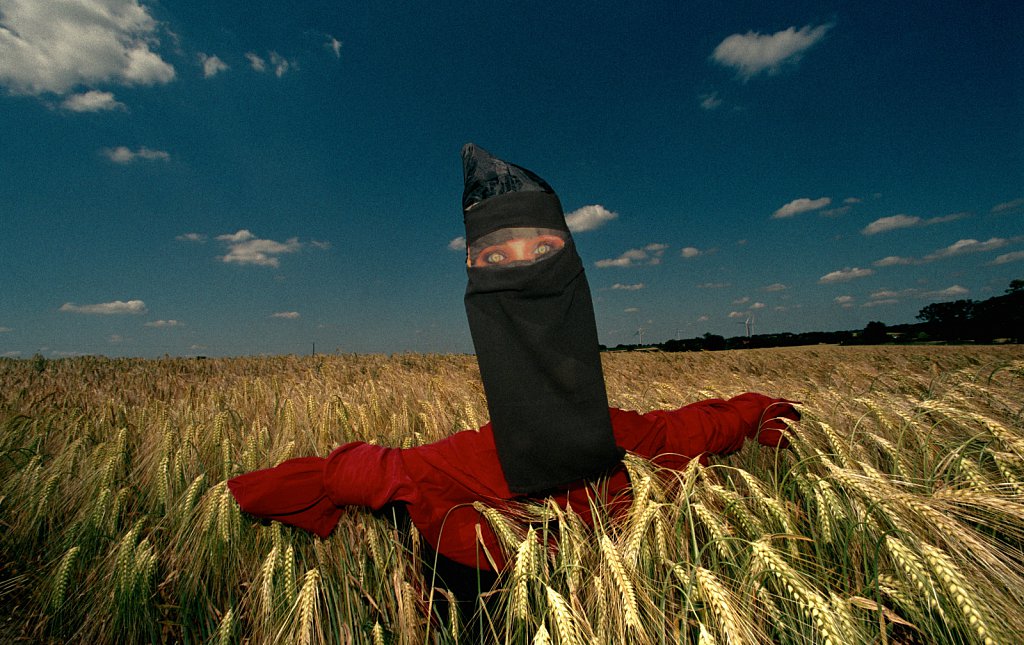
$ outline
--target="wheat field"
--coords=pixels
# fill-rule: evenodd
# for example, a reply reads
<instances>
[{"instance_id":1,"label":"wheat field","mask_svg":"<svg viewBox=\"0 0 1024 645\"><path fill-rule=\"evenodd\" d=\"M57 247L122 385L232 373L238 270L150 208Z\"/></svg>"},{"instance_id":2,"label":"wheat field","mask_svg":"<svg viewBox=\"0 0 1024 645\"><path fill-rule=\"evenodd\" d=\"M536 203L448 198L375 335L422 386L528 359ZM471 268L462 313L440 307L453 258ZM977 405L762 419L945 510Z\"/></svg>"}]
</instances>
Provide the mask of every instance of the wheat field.
<instances>
[{"instance_id":1,"label":"wheat field","mask_svg":"<svg viewBox=\"0 0 1024 645\"><path fill-rule=\"evenodd\" d=\"M576 515L540 500L522 504L518 520L489 513L514 560L473 615L460 615L444 590L435 587L416 531L401 531L385 516L354 509L344 515L335 533L325 540L278 524L263 525L239 511L224 482L231 476L358 440L408 448L484 423L488 415L474 357L445 355L350 355L217 359L124 359L0 360L0 636L5 642L364 643L466 643L470 638L503 643L1020 643L1024 632L1024 347L817 347L679 354L613 353L603 355L611 405L643 411L753 391L799 400L803 418L792 426L792 449L776 451L749 444L739 453L678 472L657 472L647 461L627 456L635 501L622 518L595 509L595 528L585 527Z\"/></svg>"}]
</instances>

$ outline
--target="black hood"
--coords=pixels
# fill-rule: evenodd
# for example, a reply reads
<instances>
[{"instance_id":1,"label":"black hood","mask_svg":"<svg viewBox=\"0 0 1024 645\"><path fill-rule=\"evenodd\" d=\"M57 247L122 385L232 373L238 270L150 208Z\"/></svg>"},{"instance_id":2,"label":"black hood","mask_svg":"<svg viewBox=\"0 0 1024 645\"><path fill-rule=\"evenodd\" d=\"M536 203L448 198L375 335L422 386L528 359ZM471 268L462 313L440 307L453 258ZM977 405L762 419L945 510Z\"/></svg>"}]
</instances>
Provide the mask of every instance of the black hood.
<instances>
[{"instance_id":1,"label":"black hood","mask_svg":"<svg viewBox=\"0 0 1024 645\"><path fill-rule=\"evenodd\" d=\"M462 149L465 184L463 204L466 231L468 284L465 305L491 417L499 459L511 491L519 493L540 493L582 478L598 476L618 463L624 453L615 444L610 422L590 290L557 196L546 182L530 170L499 160L472 143Z\"/></svg>"}]
</instances>

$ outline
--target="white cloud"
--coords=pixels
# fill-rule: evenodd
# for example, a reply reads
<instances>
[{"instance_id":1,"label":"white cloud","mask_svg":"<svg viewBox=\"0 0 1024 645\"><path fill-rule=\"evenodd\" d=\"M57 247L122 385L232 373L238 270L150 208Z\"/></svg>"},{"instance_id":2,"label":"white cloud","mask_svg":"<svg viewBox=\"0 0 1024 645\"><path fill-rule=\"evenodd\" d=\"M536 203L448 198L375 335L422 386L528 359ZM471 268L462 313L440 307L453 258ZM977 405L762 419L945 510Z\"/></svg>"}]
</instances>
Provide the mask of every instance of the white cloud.
<instances>
[{"instance_id":1,"label":"white cloud","mask_svg":"<svg viewBox=\"0 0 1024 645\"><path fill-rule=\"evenodd\" d=\"M155 36L159 25L137 0L48 0L38 1L4 2L0 20L0 83L16 94L37 95L46 93L65 94L77 87L108 83L127 85L149 85L169 82L175 78L175 69L150 48L159 44Z\"/></svg>"},{"instance_id":2,"label":"white cloud","mask_svg":"<svg viewBox=\"0 0 1024 645\"><path fill-rule=\"evenodd\" d=\"M963 296L969 293L968 289L959 285L953 285L945 289L938 291L929 292L925 295L930 298L933 297L940 297L949 298Z\"/></svg>"},{"instance_id":3,"label":"white cloud","mask_svg":"<svg viewBox=\"0 0 1024 645\"><path fill-rule=\"evenodd\" d=\"M897 256L888 256L872 263L877 267L883 267L901 265L910 265L918 263L920 262L912 258Z\"/></svg>"},{"instance_id":4,"label":"white cloud","mask_svg":"<svg viewBox=\"0 0 1024 645\"><path fill-rule=\"evenodd\" d=\"M5 352L5 353L1 355L6 358L17 358L21 356L21 352L14 350L16 351L11 351Z\"/></svg>"},{"instance_id":5,"label":"white cloud","mask_svg":"<svg viewBox=\"0 0 1024 645\"><path fill-rule=\"evenodd\" d=\"M841 305L847 305L853 302L854 298L849 295L842 295L834 298L834 302Z\"/></svg>"},{"instance_id":6,"label":"white cloud","mask_svg":"<svg viewBox=\"0 0 1024 645\"><path fill-rule=\"evenodd\" d=\"M117 334L113 334L108 339L111 344L118 344L124 342L125 338L122 336Z\"/></svg>"},{"instance_id":7,"label":"white cloud","mask_svg":"<svg viewBox=\"0 0 1024 645\"><path fill-rule=\"evenodd\" d=\"M128 164L138 160L154 161L159 160L167 161L170 157L168 152L157 150L152 150L145 147L141 147L137 150L133 151L123 145L118 147L105 149L101 151L110 161L121 164Z\"/></svg>"},{"instance_id":8,"label":"white cloud","mask_svg":"<svg viewBox=\"0 0 1024 645\"><path fill-rule=\"evenodd\" d=\"M785 284L779 283L774 283L764 287L764 290L770 292L776 292L785 290L788 288Z\"/></svg>"},{"instance_id":9,"label":"white cloud","mask_svg":"<svg viewBox=\"0 0 1024 645\"><path fill-rule=\"evenodd\" d=\"M269 65L273 68L273 72L276 77L280 78L291 69L297 67L296 62L283 57L275 51L268 52L269 61ZM268 60L263 58L254 52L247 52L244 56L249 60L252 70L262 73L267 71L268 67Z\"/></svg>"},{"instance_id":10,"label":"white cloud","mask_svg":"<svg viewBox=\"0 0 1024 645\"><path fill-rule=\"evenodd\" d=\"M8 327L0 326L0 333L8 333L14 331L13 329Z\"/></svg>"},{"instance_id":11,"label":"white cloud","mask_svg":"<svg viewBox=\"0 0 1024 645\"><path fill-rule=\"evenodd\" d=\"M1024 198L1018 198L992 206L991 213L995 214L1017 210L1024 207Z\"/></svg>"},{"instance_id":12,"label":"white cloud","mask_svg":"<svg viewBox=\"0 0 1024 645\"><path fill-rule=\"evenodd\" d=\"M734 300L732 304L740 305L745 304L750 301L749 297L744 296L735 300Z\"/></svg>"},{"instance_id":13,"label":"white cloud","mask_svg":"<svg viewBox=\"0 0 1024 645\"><path fill-rule=\"evenodd\" d=\"M642 265L656 265L661 263L661 259L668 245L659 243L653 243L639 249L629 249L617 258L610 259L598 260L595 264L598 268L619 267L628 267Z\"/></svg>"},{"instance_id":14,"label":"white cloud","mask_svg":"<svg viewBox=\"0 0 1024 645\"><path fill-rule=\"evenodd\" d=\"M723 102L718 96L718 91L707 94L703 94L699 96L701 100L700 106L705 110L713 110L721 106Z\"/></svg>"},{"instance_id":15,"label":"white cloud","mask_svg":"<svg viewBox=\"0 0 1024 645\"><path fill-rule=\"evenodd\" d=\"M871 299L876 300L882 299L891 300L913 296L919 292L915 289L910 288L899 291L889 290L884 290L873 292L870 296Z\"/></svg>"},{"instance_id":16,"label":"white cloud","mask_svg":"<svg viewBox=\"0 0 1024 645\"><path fill-rule=\"evenodd\" d=\"M281 78L289 69L295 65L294 61L290 61L284 58L272 50L269 54L271 64L274 68L274 73L276 77Z\"/></svg>"},{"instance_id":17,"label":"white cloud","mask_svg":"<svg viewBox=\"0 0 1024 645\"><path fill-rule=\"evenodd\" d=\"M68 302L61 306L60 311L74 313L108 315L128 314L133 315L143 314L147 312L146 304L141 300L122 301L118 300L112 302L82 305L78 305Z\"/></svg>"},{"instance_id":18,"label":"white cloud","mask_svg":"<svg viewBox=\"0 0 1024 645\"><path fill-rule=\"evenodd\" d=\"M898 304L899 301L896 299L886 299L882 300L873 300L862 304L861 306L865 308L870 308L880 306L890 305L894 304Z\"/></svg>"},{"instance_id":19,"label":"white cloud","mask_svg":"<svg viewBox=\"0 0 1024 645\"><path fill-rule=\"evenodd\" d=\"M1003 254L996 257L991 264L995 265L999 265L1017 261L1024 260L1024 251L1017 251L1014 252Z\"/></svg>"},{"instance_id":20,"label":"white cloud","mask_svg":"<svg viewBox=\"0 0 1024 645\"><path fill-rule=\"evenodd\" d=\"M823 208L831 203L831 199L827 197L822 197L817 199L803 198L796 199L786 204L775 211L772 216L773 219L792 217L797 214L817 210Z\"/></svg>"},{"instance_id":21,"label":"white cloud","mask_svg":"<svg viewBox=\"0 0 1024 645\"><path fill-rule=\"evenodd\" d=\"M753 302L755 303L751 304L749 308L752 310L759 310L765 308L766 306L764 303L760 302Z\"/></svg>"},{"instance_id":22,"label":"white cloud","mask_svg":"<svg viewBox=\"0 0 1024 645\"><path fill-rule=\"evenodd\" d=\"M327 39L325 46L334 52L335 57L340 59L340 51L342 47L342 42L328 34Z\"/></svg>"},{"instance_id":23,"label":"white cloud","mask_svg":"<svg viewBox=\"0 0 1024 645\"><path fill-rule=\"evenodd\" d=\"M253 52L248 52L244 55L250 62L251 68L255 71L263 73L266 69L266 64L265 60Z\"/></svg>"},{"instance_id":24,"label":"white cloud","mask_svg":"<svg viewBox=\"0 0 1024 645\"><path fill-rule=\"evenodd\" d=\"M270 317L274 318L283 319L287 319L292 320L300 318L300 313L293 311L288 311L286 312L279 312L273 313Z\"/></svg>"},{"instance_id":25,"label":"white cloud","mask_svg":"<svg viewBox=\"0 0 1024 645\"><path fill-rule=\"evenodd\" d=\"M730 318L744 318L750 315L746 312L733 311L728 314L729 319Z\"/></svg>"},{"instance_id":26,"label":"white cloud","mask_svg":"<svg viewBox=\"0 0 1024 645\"><path fill-rule=\"evenodd\" d=\"M702 252L700 250L694 247L685 247L681 249L681 256L684 258L691 258L699 256Z\"/></svg>"},{"instance_id":27,"label":"white cloud","mask_svg":"<svg viewBox=\"0 0 1024 645\"><path fill-rule=\"evenodd\" d=\"M95 112L117 110L125 110L126 106L115 99L113 93L94 90L68 96L61 104L61 108L74 112Z\"/></svg>"},{"instance_id":28,"label":"white cloud","mask_svg":"<svg viewBox=\"0 0 1024 645\"><path fill-rule=\"evenodd\" d=\"M864 269L855 267L853 268L847 268L829 273L819 278L819 283L825 284L828 283L847 281L875 274L872 269Z\"/></svg>"},{"instance_id":29,"label":"white cloud","mask_svg":"<svg viewBox=\"0 0 1024 645\"><path fill-rule=\"evenodd\" d=\"M464 236L460 236L455 238L454 238L448 243L447 248L453 251L466 251L466 240Z\"/></svg>"},{"instance_id":30,"label":"white cloud","mask_svg":"<svg viewBox=\"0 0 1024 645\"><path fill-rule=\"evenodd\" d=\"M873 235L879 233L902 228L907 228L919 225L922 221L920 217L901 214L885 217L875 220L865 227L861 232L865 235Z\"/></svg>"},{"instance_id":31,"label":"white cloud","mask_svg":"<svg viewBox=\"0 0 1024 645\"><path fill-rule=\"evenodd\" d=\"M630 307L623 310L626 313L635 313L639 312L639 308L635 307Z\"/></svg>"},{"instance_id":32,"label":"white cloud","mask_svg":"<svg viewBox=\"0 0 1024 645\"><path fill-rule=\"evenodd\" d=\"M1007 244L1007 240L1000 238L991 238L984 242L972 239L962 239L947 247L939 249L934 252L923 257L922 260L928 262L932 261L969 253L984 252L1000 248Z\"/></svg>"},{"instance_id":33,"label":"white cloud","mask_svg":"<svg viewBox=\"0 0 1024 645\"><path fill-rule=\"evenodd\" d=\"M208 55L204 53L199 53L198 58L203 70L204 78L211 78L221 72L229 69L228 65L216 55Z\"/></svg>"},{"instance_id":34,"label":"white cloud","mask_svg":"<svg viewBox=\"0 0 1024 645\"><path fill-rule=\"evenodd\" d=\"M610 211L603 206L599 205L586 205L570 213L565 216L566 223L570 231L575 233L593 230L618 217L617 213Z\"/></svg>"},{"instance_id":35,"label":"white cloud","mask_svg":"<svg viewBox=\"0 0 1024 645\"><path fill-rule=\"evenodd\" d=\"M195 233L193 232L180 235L175 238L178 241L196 242L201 243L205 242L207 238L206 234Z\"/></svg>"},{"instance_id":36,"label":"white cloud","mask_svg":"<svg viewBox=\"0 0 1024 645\"><path fill-rule=\"evenodd\" d=\"M861 231L863 235L872 235L892 230L922 226L926 226L958 220L968 216L968 213L955 213L953 214L927 219L923 219L917 216L913 216L901 214L880 218L872 222Z\"/></svg>"},{"instance_id":37,"label":"white cloud","mask_svg":"<svg viewBox=\"0 0 1024 645\"><path fill-rule=\"evenodd\" d=\"M620 290L633 291L640 290L646 287L644 283L628 284L615 283L611 287L612 290Z\"/></svg>"},{"instance_id":38,"label":"white cloud","mask_svg":"<svg viewBox=\"0 0 1024 645\"><path fill-rule=\"evenodd\" d=\"M859 198L855 197L848 197L843 200L843 203L849 205L861 203L863 201Z\"/></svg>"},{"instance_id":39,"label":"white cloud","mask_svg":"<svg viewBox=\"0 0 1024 645\"><path fill-rule=\"evenodd\" d=\"M726 282L727 283L705 283L697 285L697 288L708 289L713 289L726 288L731 286L731 284Z\"/></svg>"},{"instance_id":40,"label":"white cloud","mask_svg":"<svg viewBox=\"0 0 1024 645\"><path fill-rule=\"evenodd\" d=\"M235 263L243 265L251 265L279 267L279 255L298 251L302 247L297 238L291 238L284 242L278 242L273 240L256 238L250 231L243 229L233 234L220 235L216 239L226 244L228 248L227 255L217 257L225 263Z\"/></svg>"},{"instance_id":41,"label":"white cloud","mask_svg":"<svg viewBox=\"0 0 1024 645\"><path fill-rule=\"evenodd\" d=\"M724 66L735 68L739 77L745 80L762 73L774 74L780 71L783 65L799 61L805 51L821 40L833 25L826 24L815 27L808 25L798 30L793 27L769 35L765 35L751 31L744 34L733 34L724 39L714 50L711 59Z\"/></svg>"},{"instance_id":42,"label":"white cloud","mask_svg":"<svg viewBox=\"0 0 1024 645\"><path fill-rule=\"evenodd\" d=\"M172 320L158 320L145 323L144 324L145 327L159 328L164 328L182 326L185 324L179 321L171 319Z\"/></svg>"}]
</instances>

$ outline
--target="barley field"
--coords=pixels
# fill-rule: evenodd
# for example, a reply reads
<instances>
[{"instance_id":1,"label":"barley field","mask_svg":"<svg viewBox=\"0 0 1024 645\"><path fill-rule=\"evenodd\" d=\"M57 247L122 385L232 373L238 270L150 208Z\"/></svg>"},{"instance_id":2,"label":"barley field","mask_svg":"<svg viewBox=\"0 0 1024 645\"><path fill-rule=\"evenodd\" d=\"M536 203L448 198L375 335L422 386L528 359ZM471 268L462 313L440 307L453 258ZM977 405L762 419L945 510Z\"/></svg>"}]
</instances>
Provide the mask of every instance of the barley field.
<instances>
[{"instance_id":1,"label":"barley field","mask_svg":"<svg viewBox=\"0 0 1024 645\"><path fill-rule=\"evenodd\" d=\"M1022 347L816 347L683 354L613 353L604 356L610 402L617 407L645 411L752 391L799 400L803 419L792 425L792 449L775 451L750 442L741 452L678 472L659 472L639 458L627 457L635 499L627 514L613 518L597 508L593 530L572 513L538 501L521 506L528 523L489 513L514 560L474 613L459 613L445 591L435 586L416 531L400 530L388 517L353 508L327 540L274 523L266 526L240 512L224 483L230 476L358 440L408 448L486 422L486 406L474 357L445 355L353 355L217 359L126 359L0 360L0 639L5 642L180 643L507 643L1024 643L1024 351Z\"/></svg>"}]
</instances>

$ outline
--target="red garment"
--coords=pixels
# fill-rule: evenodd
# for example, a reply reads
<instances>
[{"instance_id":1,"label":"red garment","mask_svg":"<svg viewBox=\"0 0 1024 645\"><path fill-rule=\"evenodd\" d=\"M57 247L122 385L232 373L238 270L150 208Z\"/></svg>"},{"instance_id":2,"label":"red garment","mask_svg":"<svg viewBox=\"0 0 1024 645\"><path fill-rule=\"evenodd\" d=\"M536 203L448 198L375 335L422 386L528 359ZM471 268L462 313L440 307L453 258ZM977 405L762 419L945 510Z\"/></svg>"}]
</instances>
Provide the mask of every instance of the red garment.
<instances>
[{"instance_id":1,"label":"red garment","mask_svg":"<svg viewBox=\"0 0 1024 645\"><path fill-rule=\"evenodd\" d=\"M335 527L345 506L364 506L376 510L393 501L405 503L411 519L426 541L441 554L463 565L491 570L477 538L478 528L488 552L500 568L506 564L495 533L472 504L477 501L499 509L518 497L509 490L498 460L491 427L489 423L476 431L463 431L435 443L407 449L388 448L357 442L338 447L327 458L309 457L288 460L275 467L238 476L228 481L228 486L244 512L296 526L326 538ZM610 408L613 430L618 445L665 468L681 469L693 458L710 454L727 454L738 450L749 436L766 445L786 447L781 418L798 419L800 414L785 400L748 392L729 400L711 399L670 411L654 411L644 414ZM582 480L550 495L562 507L570 506L589 524L591 495L605 502L626 491L629 481L624 467L620 464L603 479L600 491L596 483Z\"/></svg>"}]
</instances>

